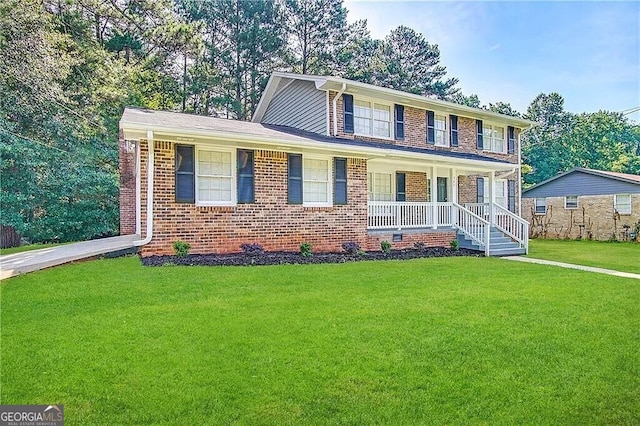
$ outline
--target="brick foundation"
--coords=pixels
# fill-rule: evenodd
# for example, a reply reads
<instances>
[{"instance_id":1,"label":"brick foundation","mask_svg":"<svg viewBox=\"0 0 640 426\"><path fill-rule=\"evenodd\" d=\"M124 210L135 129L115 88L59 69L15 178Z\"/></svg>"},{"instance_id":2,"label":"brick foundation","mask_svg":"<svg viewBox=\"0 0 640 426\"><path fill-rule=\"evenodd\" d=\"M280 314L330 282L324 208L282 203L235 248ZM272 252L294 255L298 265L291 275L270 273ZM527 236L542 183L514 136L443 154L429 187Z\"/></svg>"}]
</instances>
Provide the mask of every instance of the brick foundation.
<instances>
[{"instance_id":1,"label":"brick foundation","mask_svg":"<svg viewBox=\"0 0 640 426\"><path fill-rule=\"evenodd\" d=\"M405 230L403 231L372 231L367 236L366 250L371 251L377 251L381 250L381 242L386 241L391 243L393 249L398 249L413 248L416 243L423 243L428 247L450 247L450 242L457 238L455 231L433 230ZM398 234L402 235L402 242L393 242L393 238L394 234Z\"/></svg>"}]
</instances>

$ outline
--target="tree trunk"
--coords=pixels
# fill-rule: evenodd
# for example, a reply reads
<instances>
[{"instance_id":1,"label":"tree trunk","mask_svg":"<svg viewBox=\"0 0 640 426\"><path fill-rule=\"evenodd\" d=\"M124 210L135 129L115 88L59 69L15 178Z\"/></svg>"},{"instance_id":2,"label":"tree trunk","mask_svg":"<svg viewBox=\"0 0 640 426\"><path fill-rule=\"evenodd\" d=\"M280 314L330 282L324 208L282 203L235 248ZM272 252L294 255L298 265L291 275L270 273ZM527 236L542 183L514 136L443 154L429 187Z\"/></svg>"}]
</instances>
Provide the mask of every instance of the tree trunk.
<instances>
[{"instance_id":1,"label":"tree trunk","mask_svg":"<svg viewBox=\"0 0 640 426\"><path fill-rule=\"evenodd\" d=\"M12 226L0 225L0 248L4 248L15 247L19 246L21 241L21 237L19 233Z\"/></svg>"}]
</instances>

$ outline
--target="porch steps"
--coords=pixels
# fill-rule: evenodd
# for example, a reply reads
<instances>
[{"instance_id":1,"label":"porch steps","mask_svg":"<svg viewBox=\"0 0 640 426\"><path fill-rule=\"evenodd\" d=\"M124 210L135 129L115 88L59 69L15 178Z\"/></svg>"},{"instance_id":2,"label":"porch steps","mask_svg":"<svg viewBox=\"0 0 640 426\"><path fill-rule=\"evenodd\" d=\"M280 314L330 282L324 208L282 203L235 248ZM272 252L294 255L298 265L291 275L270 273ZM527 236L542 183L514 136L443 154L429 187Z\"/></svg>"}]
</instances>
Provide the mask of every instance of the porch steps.
<instances>
[{"instance_id":1,"label":"porch steps","mask_svg":"<svg viewBox=\"0 0 640 426\"><path fill-rule=\"evenodd\" d=\"M520 247L518 243L514 241L495 227L491 227L490 236L490 256L500 256L521 255L525 254L525 249ZM469 238L460 231L458 231L458 236L457 238L459 247L484 252L484 247Z\"/></svg>"}]
</instances>

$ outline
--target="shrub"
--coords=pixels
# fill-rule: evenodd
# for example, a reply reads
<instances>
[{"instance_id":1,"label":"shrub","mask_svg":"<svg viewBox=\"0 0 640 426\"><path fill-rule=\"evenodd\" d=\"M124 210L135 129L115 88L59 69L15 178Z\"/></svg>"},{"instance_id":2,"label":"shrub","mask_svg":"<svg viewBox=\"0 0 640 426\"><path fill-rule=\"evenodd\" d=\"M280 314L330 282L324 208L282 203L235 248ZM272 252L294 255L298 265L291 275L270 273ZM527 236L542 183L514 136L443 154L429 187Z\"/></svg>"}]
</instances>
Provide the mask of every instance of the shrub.
<instances>
[{"instance_id":1,"label":"shrub","mask_svg":"<svg viewBox=\"0 0 640 426\"><path fill-rule=\"evenodd\" d=\"M392 247L391 243L385 240L381 242L381 249L383 253L388 254L391 252L391 247Z\"/></svg>"},{"instance_id":2,"label":"shrub","mask_svg":"<svg viewBox=\"0 0 640 426\"><path fill-rule=\"evenodd\" d=\"M191 247L192 246L188 243L179 240L175 242L174 241L173 246L174 252L176 256L187 256Z\"/></svg>"},{"instance_id":3,"label":"shrub","mask_svg":"<svg viewBox=\"0 0 640 426\"><path fill-rule=\"evenodd\" d=\"M361 250L359 244L351 241L352 242L347 242L342 244L342 247L344 251L348 254L353 255L358 255Z\"/></svg>"},{"instance_id":4,"label":"shrub","mask_svg":"<svg viewBox=\"0 0 640 426\"><path fill-rule=\"evenodd\" d=\"M426 250L426 244L423 242L416 242L414 245L414 249L419 250Z\"/></svg>"},{"instance_id":5,"label":"shrub","mask_svg":"<svg viewBox=\"0 0 640 426\"><path fill-rule=\"evenodd\" d=\"M308 257L312 256L312 245L309 243L305 242L300 245L300 254L303 256Z\"/></svg>"},{"instance_id":6,"label":"shrub","mask_svg":"<svg viewBox=\"0 0 640 426\"><path fill-rule=\"evenodd\" d=\"M457 239L454 239L450 241L450 245L451 249L456 250L460 249L459 248L459 245Z\"/></svg>"},{"instance_id":7,"label":"shrub","mask_svg":"<svg viewBox=\"0 0 640 426\"><path fill-rule=\"evenodd\" d=\"M261 255L265 252L263 248L260 244L256 243L244 243L240 245L240 247L244 254L251 256L256 256Z\"/></svg>"}]
</instances>

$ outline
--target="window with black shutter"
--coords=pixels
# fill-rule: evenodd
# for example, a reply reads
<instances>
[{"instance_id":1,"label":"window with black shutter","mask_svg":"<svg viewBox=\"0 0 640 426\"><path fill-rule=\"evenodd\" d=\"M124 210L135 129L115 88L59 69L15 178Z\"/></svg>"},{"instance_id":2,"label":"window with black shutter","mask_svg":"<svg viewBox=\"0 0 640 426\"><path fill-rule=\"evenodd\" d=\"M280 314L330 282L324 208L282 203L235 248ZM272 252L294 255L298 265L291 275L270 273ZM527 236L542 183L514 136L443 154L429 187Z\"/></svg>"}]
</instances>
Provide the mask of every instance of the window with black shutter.
<instances>
[{"instance_id":1,"label":"window with black shutter","mask_svg":"<svg viewBox=\"0 0 640 426\"><path fill-rule=\"evenodd\" d=\"M477 149L484 149L483 138L483 121L481 120L476 120L477 136Z\"/></svg>"},{"instance_id":2,"label":"window with black shutter","mask_svg":"<svg viewBox=\"0 0 640 426\"><path fill-rule=\"evenodd\" d=\"M515 180L508 180L508 195L507 200L508 210L514 213L515 213Z\"/></svg>"},{"instance_id":3,"label":"window with black shutter","mask_svg":"<svg viewBox=\"0 0 640 426\"><path fill-rule=\"evenodd\" d=\"M455 115L450 115L450 136L451 146L456 148L459 144L458 137L458 117Z\"/></svg>"},{"instance_id":4,"label":"window with black shutter","mask_svg":"<svg viewBox=\"0 0 640 426\"><path fill-rule=\"evenodd\" d=\"M195 170L194 147L190 145L176 145L175 152L175 201L181 203L195 203Z\"/></svg>"},{"instance_id":5,"label":"window with black shutter","mask_svg":"<svg viewBox=\"0 0 640 426\"><path fill-rule=\"evenodd\" d=\"M302 154L288 154L288 204L302 204L303 200L302 162Z\"/></svg>"},{"instance_id":6,"label":"window with black shutter","mask_svg":"<svg viewBox=\"0 0 640 426\"><path fill-rule=\"evenodd\" d=\"M404 129L405 125L404 114L404 106L396 104L395 107L395 138L398 140L404 140Z\"/></svg>"},{"instance_id":7,"label":"window with black shutter","mask_svg":"<svg viewBox=\"0 0 640 426\"><path fill-rule=\"evenodd\" d=\"M347 160L344 158L334 158L334 203L337 204L343 205L347 204Z\"/></svg>"},{"instance_id":8,"label":"window with black shutter","mask_svg":"<svg viewBox=\"0 0 640 426\"><path fill-rule=\"evenodd\" d=\"M427 116L427 144L435 144L435 115L433 111L427 111L426 118Z\"/></svg>"},{"instance_id":9,"label":"window with black shutter","mask_svg":"<svg viewBox=\"0 0 640 426\"><path fill-rule=\"evenodd\" d=\"M401 202L407 201L406 200L406 174L404 173L396 173L396 201Z\"/></svg>"},{"instance_id":10,"label":"window with black shutter","mask_svg":"<svg viewBox=\"0 0 640 426\"><path fill-rule=\"evenodd\" d=\"M513 126L508 126L508 141L507 150L508 154L511 154L515 153L515 130Z\"/></svg>"},{"instance_id":11,"label":"window with black shutter","mask_svg":"<svg viewBox=\"0 0 640 426\"><path fill-rule=\"evenodd\" d=\"M245 150L239 149L237 152L237 172L238 176L237 185L237 199L238 203L251 203L255 202L254 166L254 152L250 150Z\"/></svg>"},{"instance_id":12,"label":"window with black shutter","mask_svg":"<svg viewBox=\"0 0 640 426\"><path fill-rule=\"evenodd\" d=\"M354 133L354 108L353 95L343 94L342 96L343 100L344 114L344 133Z\"/></svg>"},{"instance_id":13,"label":"window with black shutter","mask_svg":"<svg viewBox=\"0 0 640 426\"><path fill-rule=\"evenodd\" d=\"M477 203L484 203L484 196L485 198L484 189L484 178L478 176L477 181Z\"/></svg>"}]
</instances>

